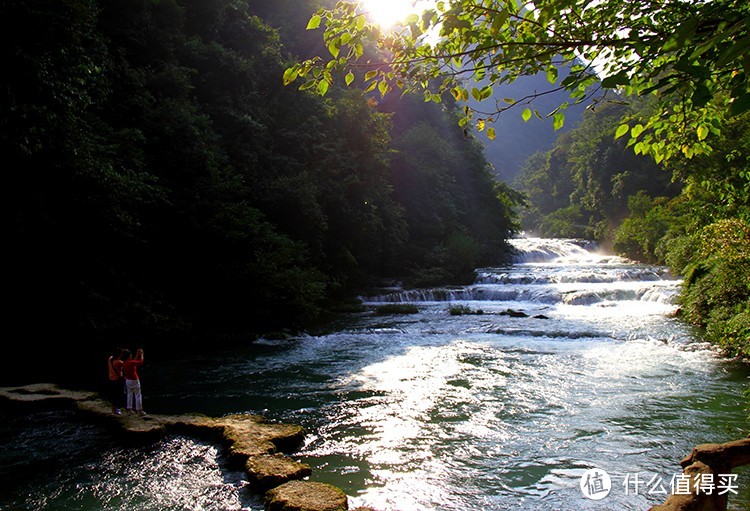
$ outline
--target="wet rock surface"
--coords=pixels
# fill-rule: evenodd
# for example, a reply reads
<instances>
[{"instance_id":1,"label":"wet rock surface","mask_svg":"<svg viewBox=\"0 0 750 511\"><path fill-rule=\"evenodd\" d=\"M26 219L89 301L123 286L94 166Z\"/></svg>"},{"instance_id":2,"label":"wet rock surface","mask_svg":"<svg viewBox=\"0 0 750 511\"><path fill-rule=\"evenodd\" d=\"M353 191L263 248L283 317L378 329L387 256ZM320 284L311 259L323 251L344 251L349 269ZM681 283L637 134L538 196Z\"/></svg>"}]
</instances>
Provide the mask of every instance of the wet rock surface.
<instances>
[{"instance_id":1,"label":"wet rock surface","mask_svg":"<svg viewBox=\"0 0 750 511\"><path fill-rule=\"evenodd\" d=\"M702 480L720 484L722 478L730 474L734 468L750 464L750 438L719 444L702 444L694 448L692 452L679 463L683 468L683 474L689 481L689 493L670 495L664 503L650 508L649 511L726 511L730 492L722 490L716 486L701 484Z\"/></svg>"},{"instance_id":2,"label":"wet rock surface","mask_svg":"<svg viewBox=\"0 0 750 511\"><path fill-rule=\"evenodd\" d=\"M148 439L152 437L157 438L172 433L208 437L221 442L227 450L230 462L239 466L244 466L248 479L255 491L260 493L275 488L267 493L266 506L268 510L302 511L335 511L347 509L347 496L339 489L330 485L300 480L311 475L311 467L293 460L281 452L291 452L304 442L304 429L299 425L269 423L263 417L246 414L238 414L215 418L197 414L169 415L116 415L112 413L110 403L93 392L64 389L53 384L40 383L25 386L0 388L0 404L19 407L62 406L77 410L110 427L120 434Z\"/></svg>"},{"instance_id":3,"label":"wet rock surface","mask_svg":"<svg viewBox=\"0 0 750 511\"><path fill-rule=\"evenodd\" d=\"M347 496L337 487L323 483L304 481L291 481L267 492L265 502L266 511L344 511L348 509Z\"/></svg>"}]
</instances>

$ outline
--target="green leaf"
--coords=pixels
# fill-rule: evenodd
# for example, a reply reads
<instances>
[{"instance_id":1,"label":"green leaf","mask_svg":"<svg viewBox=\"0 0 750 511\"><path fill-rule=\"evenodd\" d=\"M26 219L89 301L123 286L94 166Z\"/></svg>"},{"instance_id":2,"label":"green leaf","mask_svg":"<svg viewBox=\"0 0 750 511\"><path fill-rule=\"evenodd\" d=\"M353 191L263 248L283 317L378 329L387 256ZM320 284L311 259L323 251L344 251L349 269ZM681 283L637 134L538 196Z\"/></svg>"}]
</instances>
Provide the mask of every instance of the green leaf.
<instances>
[{"instance_id":1,"label":"green leaf","mask_svg":"<svg viewBox=\"0 0 750 511\"><path fill-rule=\"evenodd\" d=\"M496 136L496 133L494 128L491 127L487 129L487 136L489 140L495 140Z\"/></svg>"},{"instance_id":2,"label":"green leaf","mask_svg":"<svg viewBox=\"0 0 750 511\"><path fill-rule=\"evenodd\" d=\"M304 90L310 89L316 85L316 81L314 80L309 80L309 81L303 84L299 87L299 90L303 91Z\"/></svg>"},{"instance_id":3,"label":"green leaf","mask_svg":"<svg viewBox=\"0 0 750 511\"><path fill-rule=\"evenodd\" d=\"M381 94L381 96L385 96L389 90L390 88L388 84L385 80L382 80L378 85L378 89Z\"/></svg>"},{"instance_id":4,"label":"green leaf","mask_svg":"<svg viewBox=\"0 0 750 511\"><path fill-rule=\"evenodd\" d=\"M347 86L351 85L355 78L354 74L350 71L345 77L345 82Z\"/></svg>"},{"instance_id":5,"label":"green leaf","mask_svg":"<svg viewBox=\"0 0 750 511\"><path fill-rule=\"evenodd\" d=\"M698 139L702 141L706 139L709 133L709 129L708 127L704 125L700 125L697 129L697 133Z\"/></svg>"},{"instance_id":6,"label":"green leaf","mask_svg":"<svg viewBox=\"0 0 750 511\"><path fill-rule=\"evenodd\" d=\"M561 112L557 112L553 117L553 129L556 131L562 128L564 124L565 120L565 114Z\"/></svg>"},{"instance_id":7,"label":"green leaf","mask_svg":"<svg viewBox=\"0 0 750 511\"><path fill-rule=\"evenodd\" d=\"M320 15L316 14L315 14L310 19L306 28L307 30L311 30L316 29L320 26L321 20L322 19Z\"/></svg>"},{"instance_id":8,"label":"green leaf","mask_svg":"<svg viewBox=\"0 0 750 511\"><path fill-rule=\"evenodd\" d=\"M578 79L577 75L571 74L564 79L563 80L560 85L563 87L567 87L576 83Z\"/></svg>"},{"instance_id":9,"label":"green leaf","mask_svg":"<svg viewBox=\"0 0 750 511\"><path fill-rule=\"evenodd\" d=\"M337 58L339 54L340 50L340 38L336 38L328 44L328 49L331 54L334 58Z\"/></svg>"},{"instance_id":10,"label":"green leaf","mask_svg":"<svg viewBox=\"0 0 750 511\"><path fill-rule=\"evenodd\" d=\"M362 31L366 24L366 18L364 14L362 14L357 17L355 26L358 31Z\"/></svg>"},{"instance_id":11,"label":"green leaf","mask_svg":"<svg viewBox=\"0 0 750 511\"><path fill-rule=\"evenodd\" d=\"M475 87L471 89L471 97L477 101L481 101L482 97L481 96L481 91Z\"/></svg>"},{"instance_id":12,"label":"green leaf","mask_svg":"<svg viewBox=\"0 0 750 511\"><path fill-rule=\"evenodd\" d=\"M744 39L737 41L726 49L719 58L716 63L716 67L722 67L743 55L746 55L750 47L750 36L746 36Z\"/></svg>"},{"instance_id":13,"label":"green leaf","mask_svg":"<svg viewBox=\"0 0 750 511\"><path fill-rule=\"evenodd\" d=\"M623 136L630 131L630 126L627 124L621 124L616 131L615 136L616 139L621 137Z\"/></svg>"},{"instance_id":14,"label":"green leaf","mask_svg":"<svg viewBox=\"0 0 750 511\"><path fill-rule=\"evenodd\" d=\"M549 83L554 84L556 83L558 76L558 69L554 67L552 67L547 70L547 79Z\"/></svg>"},{"instance_id":15,"label":"green leaf","mask_svg":"<svg viewBox=\"0 0 750 511\"><path fill-rule=\"evenodd\" d=\"M531 118L532 116L532 112L530 108L525 108L522 113L521 116L524 121L524 122L528 122Z\"/></svg>"},{"instance_id":16,"label":"green leaf","mask_svg":"<svg viewBox=\"0 0 750 511\"><path fill-rule=\"evenodd\" d=\"M283 84L288 85L294 81L295 81L298 76L299 71L298 66L294 66L294 67L286 69L283 76Z\"/></svg>"},{"instance_id":17,"label":"green leaf","mask_svg":"<svg viewBox=\"0 0 750 511\"><path fill-rule=\"evenodd\" d=\"M329 83L325 80L321 80L318 84L318 91L320 95L325 95L327 92L329 87Z\"/></svg>"},{"instance_id":18,"label":"green leaf","mask_svg":"<svg viewBox=\"0 0 750 511\"><path fill-rule=\"evenodd\" d=\"M633 139L637 139L645 129L643 125L639 124L635 125L637 126L632 127L631 132L631 136Z\"/></svg>"},{"instance_id":19,"label":"green leaf","mask_svg":"<svg viewBox=\"0 0 750 511\"><path fill-rule=\"evenodd\" d=\"M697 25L697 19L693 17L686 17L681 22L676 30L666 41L662 48L662 52L669 52L677 50L685 46L687 42L691 40L695 34Z\"/></svg>"},{"instance_id":20,"label":"green leaf","mask_svg":"<svg viewBox=\"0 0 750 511\"><path fill-rule=\"evenodd\" d=\"M366 73L364 79L366 81L368 81L372 79L378 75L378 71L376 70L371 70Z\"/></svg>"},{"instance_id":21,"label":"green leaf","mask_svg":"<svg viewBox=\"0 0 750 511\"><path fill-rule=\"evenodd\" d=\"M694 106L700 108L706 105L713 97L713 96L709 88L705 84L701 83L697 85L693 95L692 94L691 101L693 102Z\"/></svg>"}]
</instances>

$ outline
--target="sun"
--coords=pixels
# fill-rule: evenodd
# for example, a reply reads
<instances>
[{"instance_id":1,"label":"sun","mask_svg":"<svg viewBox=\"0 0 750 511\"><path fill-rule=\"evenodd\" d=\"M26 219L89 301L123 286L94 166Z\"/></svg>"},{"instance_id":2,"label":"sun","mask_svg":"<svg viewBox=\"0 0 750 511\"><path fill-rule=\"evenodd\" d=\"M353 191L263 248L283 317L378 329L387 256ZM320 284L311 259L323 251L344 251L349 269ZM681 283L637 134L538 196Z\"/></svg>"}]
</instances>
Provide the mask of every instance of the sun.
<instances>
[{"instance_id":1,"label":"sun","mask_svg":"<svg viewBox=\"0 0 750 511\"><path fill-rule=\"evenodd\" d=\"M422 12L430 2L426 0L362 0L361 3L366 13L374 23L378 24L383 29L389 29L406 18L409 14L418 14Z\"/></svg>"}]
</instances>

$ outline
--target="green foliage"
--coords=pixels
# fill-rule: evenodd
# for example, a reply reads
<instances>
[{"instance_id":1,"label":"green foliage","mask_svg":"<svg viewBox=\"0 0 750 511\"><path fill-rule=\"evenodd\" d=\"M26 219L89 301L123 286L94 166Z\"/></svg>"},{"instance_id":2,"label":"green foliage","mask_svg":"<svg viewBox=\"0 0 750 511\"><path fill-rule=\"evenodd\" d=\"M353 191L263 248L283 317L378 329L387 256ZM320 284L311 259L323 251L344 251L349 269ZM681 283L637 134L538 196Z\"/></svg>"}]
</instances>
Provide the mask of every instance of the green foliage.
<instances>
[{"instance_id":1,"label":"green foliage","mask_svg":"<svg viewBox=\"0 0 750 511\"><path fill-rule=\"evenodd\" d=\"M13 71L0 76L0 144L8 170L10 225L7 234L14 272L7 291L14 297L13 325L35 339L62 335L91 343L139 336L182 339L246 336L284 327L301 328L324 310L380 277L418 275L429 270L447 280L466 273L472 264L497 260L514 225L512 209L516 199L510 190L494 186L480 148L437 107L408 99L380 103L357 91L346 91L328 82L325 98L283 87L284 52L315 46L289 28L307 21L319 2L266 2L151 0L4 1L0 14L6 25L20 28L0 51Z\"/></svg>"},{"instance_id":2,"label":"green foliage","mask_svg":"<svg viewBox=\"0 0 750 511\"><path fill-rule=\"evenodd\" d=\"M638 245L636 255L642 259L666 262L675 273L685 276L685 284L681 299L683 315L687 320L705 329L705 336L721 346L729 353L747 358L750 353L750 325L749 310L750 248L748 222L749 213L747 172L750 144L747 136L748 114L731 120L712 154L675 162L672 167L675 177L687 183L681 196L667 202L661 199L650 204L641 197L636 200L631 215L621 226L615 239L624 245L615 245L627 253L626 243Z\"/></svg>"},{"instance_id":3,"label":"green foliage","mask_svg":"<svg viewBox=\"0 0 750 511\"><path fill-rule=\"evenodd\" d=\"M749 196L750 114L741 115L727 121L720 137L715 140L713 153L670 159L673 183L668 180L668 174L648 160L624 152L623 144L611 135L624 133L620 117L637 115L633 110L609 107L588 115L580 127L560 137L554 150L531 157L517 180L519 188L528 194L530 206L523 225L541 234L570 237L591 236L606 242L611 231L614 250L635 260L667 264L675 274L683 276L685 284L680 300L684 318L702 329L706 337L721 346L731 355L750 356L750 289ZM640 110L647 116L653 105L645 104Z\"/></svg>"},{"instance_id":4,"label":"green foliage","mask_svg":"<svg viewBox=\"0 0 750 511\"><path fill-rule=\"evenodd\" d=\"M396 134L394 144L396 150L392 158L392 178L395 200L402 206L408 227L408 241L398 257L396 273L410 272L409 284L419 287L453 283L463 283L472 278L475 267L496 263L501 255L508 252L505 240L517 229L514 210L521 197L506 186L495 182L479 145L472 139L465 139L461 131L451 125L453 118L444 114L441 109L412 97L383 101L381 108L395 111L393 119Z\"/></svg>"},{"instance_id":5,"label":"green foliage","mask_svg":"<svg viewBox=\"0 0 750 511\"><path fill-rule=\"evenodd\" d=\"M543 218L533 231L543 236L549 237L572 238L592 238L591 233L586 223L583 212L581 207L575 204L554 211Z\"/></svg>"},{"instance_id":6,"label":"green foliage","mask_svg":"<svg viewBox=\"0 0 750 511\"><path fill-rule=\"evenodd\" d=\"M693 256L685 271L686 287L681 299L686 319L702 326L707 326L707 335L734 354L739 354L746 357L750 355L750 343L748 343L750 330L750 224L740 219L727 219L710 224L694 235L699 243L697 252Z\"/></svg>"},{"instance_id":7,"label":"green foliage","mask_svg":"<svg viewBox=\"0 0 750 511\"><path fill-rule=\"evenodd\" d=\"M578 127L560 136L553 149L547 153L535 155L529 159L515 181L515 186L528 195L529 207L523 218L524 228L545 236L578 237L596 238L601 241L610 241L613 235L612 230L628 213L628 199L640 191L650 196L678 192L679 186L670 183L670 176L649 158L635 155L613 137L622 117L633 111L620 105L606 105L587 113Z\"/></svg>"},{"instance_id":8,"label":"green foliage","mask_svg":"<svg viewBox=\"0 0 750 511\"><path fill-rule=\"evenodd\" d=\"M612 247L619 253L635 260L653 263L660 262L657 252L657 246L665 236L673 220L673 216L667 204L669 199L663 197L653 200L642 190L631 196L628 200L631 215L625 219L616 231Z\"/></svg>"},{"instance_id":9,"label":"green foliage","mask_svg":"<svg viewBox=\"0 0 750 511\"><path fill-rule=\"evenodd\" d=\"M593 84L606 91L615 89L627 95L655 96L659 103L650 116L634 116L617 131L618 136L628 135L636 154L650 155L658 163L681 155L687 158L711 152L710 137L720 135L724 115L738 115L750 109L750 27L747 22L750 6L743 0L720 0L709 2L633 2L622 0L593 3L587 0L549 0L526 5L509 0L443 0L388 32L368 22L355 3L337 2L335 9L317 11L306 28L313 30L323 27L323 39L327 52L291 66L285 75L286 84L300 79L302 89L316 89L323 95L337 75L356 67L369 69L362 78L366 90L377 90L383 95L394 88L421 92L426 100L442 102L449 92L457 101L487 101L495 87L515 81L518 77L546 73L552 90L568 90L574 102L591 100ZM480 115L467 108L459 122L462 127L473 121L480 132L502 112L518 107L525 121L534 115L554 117L555 128L561 127L567 102L549 113L533 110L532 100L551 91L539 91L488 107ZM374 43L388 57L366 61L365 46ZM572 68L567 76L559 71Z\"/></svg>"}]
</instances>

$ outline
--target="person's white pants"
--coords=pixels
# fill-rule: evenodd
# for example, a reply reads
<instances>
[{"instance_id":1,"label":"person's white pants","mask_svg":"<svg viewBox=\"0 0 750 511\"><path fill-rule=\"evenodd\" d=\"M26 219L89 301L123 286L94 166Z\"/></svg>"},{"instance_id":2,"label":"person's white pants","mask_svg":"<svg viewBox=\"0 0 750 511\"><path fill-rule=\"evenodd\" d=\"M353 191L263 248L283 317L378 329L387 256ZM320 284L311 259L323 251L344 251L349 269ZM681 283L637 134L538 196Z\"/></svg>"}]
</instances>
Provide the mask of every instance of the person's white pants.
<instances>
[{"instance_id":1,"label":"person's white pants","mask_svg":"<svg viewBox=\"0 0 750 511\"><path fill-rule=\"evenodd\" d=\"M130 410L134 409L138 411L142 410L142 398L140 380L133 380L125 379L126 393L126 408Z\"/></svg>"}]
</instances>

